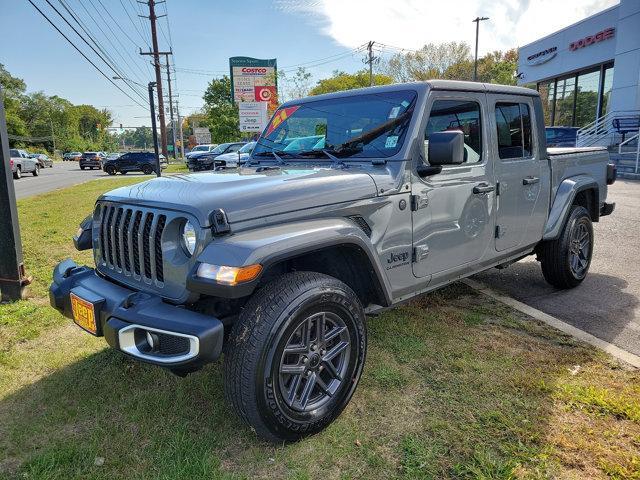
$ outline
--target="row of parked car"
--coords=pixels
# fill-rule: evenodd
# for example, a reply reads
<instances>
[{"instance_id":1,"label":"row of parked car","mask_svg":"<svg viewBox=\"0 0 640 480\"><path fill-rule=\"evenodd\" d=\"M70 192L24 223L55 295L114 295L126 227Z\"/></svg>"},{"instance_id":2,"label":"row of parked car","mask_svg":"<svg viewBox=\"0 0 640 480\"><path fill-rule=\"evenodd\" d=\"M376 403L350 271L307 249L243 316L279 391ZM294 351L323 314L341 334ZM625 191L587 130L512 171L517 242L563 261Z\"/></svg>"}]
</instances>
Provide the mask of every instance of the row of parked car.
<instances>
[{"instance_id":1,"label":"row of parked car","mask_svg":"<svg viewBox=\"0 0 640 480\"><path fill-rule=\"evenodd\" d=\"M34 176L38 176L41 168L53 168L53 160L45 154L37 153L29 153L24 150L18 149L10 149L10 167L14 178L17 179L21 178L23 173L30 173Z\"/></svg>"},{"instance_id":2,"label":"row of parked car","mask_svg":"<svg viewBox=\"0 0 640 480\"><path fill-rule=\"evenodd\" d=\"M186 154L186 159L187 165L190 171L195 171L212 170L224 168L234 168L242 165L247 162L257 142L230 142L228 143L199 145Z\"/></svg>"},{"instance_id":3,"label":"row of parked car","mask_svg":"<svg viewBox=\"0 0 640 480\"><path fill-rule=\"evenodd\" d=\"M141 152L120 152L108 153L100 151L90 151L88 152L69 152L64 154L63 161L78 161L81 170L90 169L101 169L110 175L114 175L118 173L124 174L137 171L147 174L155 173L156 165L154 153L145 151ZM160 163L161 169L165 169L167 165L167 160L161 153L160 158Z\"/></svg>"}]
</instances>

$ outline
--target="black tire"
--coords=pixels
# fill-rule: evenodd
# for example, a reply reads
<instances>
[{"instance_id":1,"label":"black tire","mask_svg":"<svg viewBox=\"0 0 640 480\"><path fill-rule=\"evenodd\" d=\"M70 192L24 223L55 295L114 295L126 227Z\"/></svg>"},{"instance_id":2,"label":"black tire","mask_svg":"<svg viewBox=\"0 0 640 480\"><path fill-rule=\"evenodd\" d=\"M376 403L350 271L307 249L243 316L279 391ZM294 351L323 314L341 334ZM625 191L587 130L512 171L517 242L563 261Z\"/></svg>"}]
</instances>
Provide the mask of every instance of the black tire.
<instances>
[{"instance_id":1,"label":"black tire","mask_svg":"<svg viewBox=\"0 0 640 480\"><path fill-rule=\"evenodd\" d=\"M32 174L34 177L39 175L40 171L40 167L37 163L34 170L32 173Z\"/></svg>"},{"instance_id":2,"label":"black tire","mask_svg":"<svg viewBox=\"0 0 640 480\"><path fill-rule=\"evenodd\" d=\"M116 170L114 166L107 166L105 169L106 173L111 176L116 175Z\"/></svg>"},{"instance_id":3,"label":"black tire","mask_svg":"<svg viewBox=\"0 0 640 480\"><path fill-rule=\"evenodd\" d=\"M13 175L14 177L14 179L20 179L22 175L21 171L21 167L18 165L16 168L16 170Z\"/></svg>"},{"instance_id":4,"label":"black tire","mask_svg":"<svg viewBox=\"0 0 640 480\"><path fill-rule=\"evenodd\" d=\"M364 310L355 293L341 281L327 275L310 272L292 272L277 278L255 293L246 305L233 327L225 348L224 368L225 376L225 397L240 418L256 431L261 438L272 442L295 441L323 430L341 413L351 399L360 378L365 360L367 339ZM318 338L320 324L324 333Z\"/></svg>"},{"instance_id":5,"label":"black tire","mask_svg":"<svg viewBox=\"0 0 640 480\"><path fill-rule=\"evenodd\" d=\"M120 175L124 175L128 173L128 171L121 171L120 173L122 174Z\"/></svg>"},{"instance_id":6,"label":"black tire","mask_svg":"<svg viewBox=\"0 0 640 480\"><path fill-rule=\"evenodd\" d=\"M82 170L85 170L85 167L84 166L80 166L81 171Z\"/></svg>"},{"instance_id":7,"label":"black tire","mask_svg":"<svg viewBox=\"0 0 640 480\"><path fill-rule=\"evenodd\" d=\"M546 281L557 288L564 289L573 288L579 285L587 275L591 260L594 242L593 235L593 228L590 216L587 210L581 206L573 206L563 229L558 239L543 242L540 246L539 253L543 275Z\"/></svg>"},{"instance_id":8,"label":"black tire","mask_svg":"<svg viewBox=\"0 0 640 480\"><path fill-rule=\"evenodd\" d=\"M152 167L150 167L152 166L147 164L142 167L142 170L145 175L150 175L154 171Z\"/></svg>"}]
</instances>

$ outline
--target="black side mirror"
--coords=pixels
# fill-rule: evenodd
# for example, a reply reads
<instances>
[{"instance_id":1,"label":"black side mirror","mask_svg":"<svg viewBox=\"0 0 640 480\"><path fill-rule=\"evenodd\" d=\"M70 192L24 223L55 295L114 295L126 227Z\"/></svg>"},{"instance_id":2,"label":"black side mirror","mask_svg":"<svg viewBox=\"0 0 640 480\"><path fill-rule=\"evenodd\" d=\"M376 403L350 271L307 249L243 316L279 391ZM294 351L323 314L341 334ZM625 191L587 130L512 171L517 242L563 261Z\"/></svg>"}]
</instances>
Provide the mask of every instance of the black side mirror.
<instances>
[{"instance_id":1,"label":"black side mirror","mask_svg":"<svg viewBox=\"0 0 640 480\"><path fill-rule=\"evenodd\" d=\"M463 163L465 154L464 143L464 135L462 131L450 131L436 132L429 135L428 142L428 162L431 166L454 165Z\"/></svg>"}]
</instances>

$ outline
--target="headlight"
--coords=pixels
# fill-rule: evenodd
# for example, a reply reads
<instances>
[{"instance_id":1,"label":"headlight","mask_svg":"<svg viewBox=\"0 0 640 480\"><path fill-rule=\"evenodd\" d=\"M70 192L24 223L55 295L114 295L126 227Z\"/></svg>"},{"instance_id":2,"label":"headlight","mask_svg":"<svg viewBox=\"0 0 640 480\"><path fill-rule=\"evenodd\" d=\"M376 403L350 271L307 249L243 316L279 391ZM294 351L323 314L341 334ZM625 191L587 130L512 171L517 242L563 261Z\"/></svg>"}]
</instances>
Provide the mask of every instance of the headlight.
<instances>
[{"instance_id":1,"label":"headlight","mask_svg":"<svg viewBox=\"0 0 640 480\"><path fill-rule=\"evenodd\" d=\"M189 255L193 255L196 247L196 233L195 229L191 223L188 220L184 225L182 230L182 234L183 244Z\"/></svg>"},{"instance_id":2,"label":"headlight","mask_svg":"<svg viewBox=\"0 0 640 480\"><path fill-rule=\"evenodd\" d=\"M242 267L236 267L216 265L205 263L201 263L197 270L197 276L203 278L213 280L220 284L233 286L242 283L251 281L258 277L262 270L260 263Z\"/></svg>"}]
</instances>

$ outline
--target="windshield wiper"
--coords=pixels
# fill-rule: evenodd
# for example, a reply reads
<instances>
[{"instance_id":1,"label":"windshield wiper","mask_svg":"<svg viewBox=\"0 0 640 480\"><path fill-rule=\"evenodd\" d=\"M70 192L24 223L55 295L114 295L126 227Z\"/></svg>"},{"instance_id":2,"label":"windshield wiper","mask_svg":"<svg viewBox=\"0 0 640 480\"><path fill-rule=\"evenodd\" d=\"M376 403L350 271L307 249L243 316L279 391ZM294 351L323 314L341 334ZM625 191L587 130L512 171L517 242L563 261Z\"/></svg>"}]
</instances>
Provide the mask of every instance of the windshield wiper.
<instances>
[{"instance_id":1,"label":"windshield wiper","mask_svg":"<svg viewBox=\"0 0 640 480\"><path fill-rule=\"evenodd\" d=\"M265 151L256 153L251 156L254 157L262 157L270 155L274 157L276 161L280 164L286 164L282 156L287 156L294 157L293 153L280 150L273 150L271 151Z\"/></svg>"}]
</instances>

